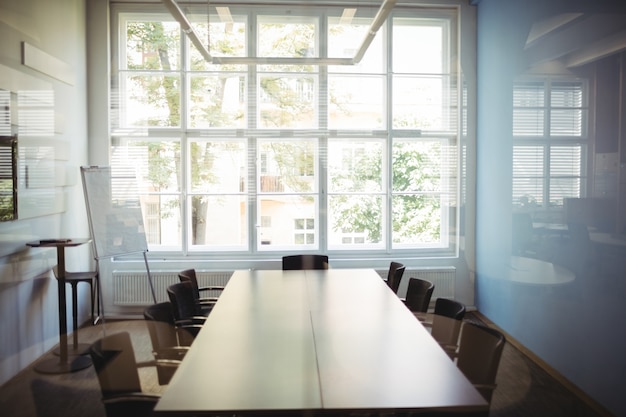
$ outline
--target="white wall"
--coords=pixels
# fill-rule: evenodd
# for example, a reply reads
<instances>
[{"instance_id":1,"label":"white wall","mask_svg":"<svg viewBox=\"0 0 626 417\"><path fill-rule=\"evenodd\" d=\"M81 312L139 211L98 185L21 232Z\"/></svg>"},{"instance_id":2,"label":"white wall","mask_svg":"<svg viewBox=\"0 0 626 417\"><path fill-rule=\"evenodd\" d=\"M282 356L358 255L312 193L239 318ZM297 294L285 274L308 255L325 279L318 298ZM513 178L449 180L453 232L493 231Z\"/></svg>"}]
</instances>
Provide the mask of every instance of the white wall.
<instances>
[{"instance_id":1,"label":"white wall","mask_svg":"<svg viewBox=\"0 0 626 417\"><path fill-rule=\"evenodd\" d=\"M55 156L44 162L50 166L54 193L60 196L60 209L55 213L34 207L26 218L0 224L0 343L0 385L44 353L58 342L57 285L49 270L56 262L56 252L52 249L27 248L26 242L42 238L89 237L79 167L87 163L87 127L85 19L85 0L0 0L0 89L11 90L15 95L20 91L40 89L42 85L54 93L54 128L52 132L28 137L22 142L38 143L53 150ZM90 247L86 246L67 250L67 269L82 270L92 267ZM43 61L43 65L36 70L22 64L22 45L23 41L34 47ZM80 321L84 321L90 313L88 285L79 285ZM19 117L12 121L14 132L20 133ZM71 304L67 304L68 326L71 330Z\"/></svg>"}]
</instances>

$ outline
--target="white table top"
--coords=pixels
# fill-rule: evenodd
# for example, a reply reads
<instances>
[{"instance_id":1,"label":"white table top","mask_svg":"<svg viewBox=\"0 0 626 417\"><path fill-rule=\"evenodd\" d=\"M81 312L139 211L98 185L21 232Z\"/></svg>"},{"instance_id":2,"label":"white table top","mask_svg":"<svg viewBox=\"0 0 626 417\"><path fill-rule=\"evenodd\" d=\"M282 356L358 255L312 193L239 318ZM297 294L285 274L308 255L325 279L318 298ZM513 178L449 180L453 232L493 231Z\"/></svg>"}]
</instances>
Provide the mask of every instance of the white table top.
<instances>
[{"instance_id":1,"label":"white table top","mask_svg":"<svg viewBox=\"0 0 626 417\"><path fill-rule=\"evenodd\" d=\"M362 410L431 410L450 409L484 414L489 406L424 328L373 269L331 269L324 271L236 271L155 409L157 415L200 415L311 410L316 412Z\"/></svg>"},{"instance_id":2,"label":"white table top","mask_svg":"<svg viewBox=\"0 0 626 417\"><path fill-rule=\"evenodd\" d=\"M517 283L531 285L541 285L550 286L566 284L572 282L575 278L575 274L566 268L546 261L532 258L517 256L512 256L506 270L508 275L508 279Z\"/></svg>"}]
</instances>

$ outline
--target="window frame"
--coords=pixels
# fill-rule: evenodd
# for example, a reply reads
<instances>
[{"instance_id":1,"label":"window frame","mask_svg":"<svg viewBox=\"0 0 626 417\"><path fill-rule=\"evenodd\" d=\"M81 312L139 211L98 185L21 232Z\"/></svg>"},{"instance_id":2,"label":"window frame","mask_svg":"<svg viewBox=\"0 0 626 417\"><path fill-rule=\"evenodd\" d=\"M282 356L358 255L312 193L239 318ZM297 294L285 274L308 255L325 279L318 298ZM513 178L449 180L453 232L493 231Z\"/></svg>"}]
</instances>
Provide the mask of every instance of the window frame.
<instances>
[{"instance_id":1,"label":"window frame","mask_svg":"<svg viewBox=\"0 0 626 417\"><path fill-rule=\"evenodd\" d=\"M540 218L544 212L546 217L551 219L552 213L560 213L563 208L563 203L559 204L551 201L554 195L551 188L554 182L559 179L572 179L579 182L578 195L566 197L584 197L587 192L587 164L589 141L589 87L588 80L579 77L554 75L548 76L522 77L514 81L514 95L516 86L530 83L542 85L543 103L533 106L516 106L515 97L513 104L513 180L512 201L515 209L534 212ZM530 177L515 176L515 147L535 147L542 150L542 175ZM579 149L580 157L578 168L580 175L553 175L551 163L552 150L567 147ZM580 135L553 134L553 126L552 111L563 110L580 110ZM581 102L579 106L562 107L552 105L552 94L559 83L580 83ZM543 118L540 129L536 134L516 134L516 121L515 112L519 109L533 110L543 112ZM541 184L541 203L534 203L532 198L525 200L522 195L518 200L515 185L515 179L527 179L536 178Z\"/></svg>"},{"instance_id":2,"label":"window frame","mask_svg":"<svg viewBox=\"0 0 626 417\"><path fill-rule=\"evenodd\" d=\"M248 127L244 129L211 128L207 129L191 129L187 127L186 101L181 97L181 127L148 128L143 131L152 137L168 137L180 135L181 149L187 150L190 137L207 136L213 138L245 137L250 139L251 148L248 152L252 155L258 139L273 137L283 137L286 132L297 138L318 138L322 149L326 149L328 139L333 135L349 137L355 134L349 129L326 130L326 124L323 113L327 110L327 105L323 102L328 93L323 91L319 93L319 102L315 109L320 113L315 118L321 122L313 132L296 129L266 129L250 127L259 117L252 111L255 107L252 103L248 102ZM415 247L405 248L392 248L391 239L392 227L389 213L384 220L386 233L384 248L357 250L351 247L337 249L329 248L327 240L328 220L324 213L327 207L326 186L326 173L321 171L319 177L319 199L317 207L320 216L316 221L316 237L319 237L319 245L315 250L361 256L368 254L375 254L387 256L391 253L421 257L446 257L458 255L457 232L451 232L450 224L458 220L458 216L449 211L441 219L443 227L441 234L446 237L442 244L435 247L418 248L417 255ZM232 251L236 257L244 254L262 257L268 248L261 247L261 241L255 236L260 226L256 226L257 211L255 205L259 195L257 187L253 186L259 176L251 168L248 172L248 193L250 197L248 202L249 238L247 251ZM383 138L387 144L385 162L391 170L391 147L394 140L409 137L420 138L423 133L421 129L392 128L391 112L387 110L385 119L386 129L376 129L359 133L364 139L373 138ZM183 96L189 77L203 72L186 70L189 52L189 43L187 38L182 36L182 46L180 52L181 94ZM180 248L151 248L151 251L188 254L193 253L211 252L210 248L194 248L188 243L190 230L185 226L182 231L182 244ZM461 139L461 126L450 134L443 132L429 132L429 137L437 137L446 142L449 146L457 148L456 171L462 163L458 158ZM450 27L447 36L452 39L456 39L456 23L460 18L455 7L436 11L425 11L425 15L432 16L438 15L451 18L446 24ZM325 27L328 23L326 19L329 15L326 9L311 6L300 9L307 13L321 17L321 27ZM387 70L380 73L385 79L386 96L389 102L386 107L389 110L391 105L393 80L387 64ZM448 178L457 185L449 199L456 200L450 205L459 204L461 181L457 174ZM384 202L388 212L391 213L390 205L392 200L391 175L387 175ZM456 77L455 85L460 85L460 78L456 66L458 62L448 62L448 72L442 74L446 77ZM319 83L322 91L330 70L324 66L316 73L304 74L322 77ZM391 50L391 36L384 27L380 32L387 50ZM179 192L184 209L182 213L188 213L187 194L194 194L184 189ZM457 127L461 124L460 107L449 105L446 109L452 111L457 121ZM413 18L411 9L400 9L394 12L393 16ZM248 72L248 80L256 79L263 73L252 67ZM117 6L113 9L119 9L117 17L134 14L123 6ZM127 129L112 129L112 140L127 133ZM250 34L248 50L256 50L256 34ZM184 172L188 172L188 161L182 156L181 165ZM248 95L256 96L256 87L247 85ZM326 162L324 155L319 155L318 164L323 167ZM326 49L322 45L315 49L322 55ZM299 251L299 248L281 248L281 251ZM250 26L256 21L253 14L249 14ZM350 75L349 72L336 72L338 76ZM377 76L378 74L367 73L362 76ZM119 24L118 37L124 25ZM460 102L458 90L454 99ZM114 79L117 72L114 66L112 72ZM112 45L118 45L114 37ZM391 57L386 56L387 61L391 63ZM155 12L152 16L165 14ZM188 220L183 220L183 224L188 224Z\"/></svg>"}]
</instances>

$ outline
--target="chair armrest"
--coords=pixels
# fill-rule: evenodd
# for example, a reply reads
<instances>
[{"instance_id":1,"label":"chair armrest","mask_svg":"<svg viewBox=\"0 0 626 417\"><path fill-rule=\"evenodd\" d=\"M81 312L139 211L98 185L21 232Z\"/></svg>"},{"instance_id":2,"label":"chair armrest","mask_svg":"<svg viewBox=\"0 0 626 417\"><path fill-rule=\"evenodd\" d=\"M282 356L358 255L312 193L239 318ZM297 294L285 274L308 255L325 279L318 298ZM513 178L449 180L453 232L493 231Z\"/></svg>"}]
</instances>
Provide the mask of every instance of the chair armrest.
<instances>
[{"instance_id":1,"label":"chair armrest","mask_svg":"<svg viewBox=\"0 0 626 417\"><path fill-rule=\"evenodd\" d=\"M180 320L176 320L174 324L177 327L193 325L200 325L204 324L206 320L206 316L193 316L188 318Z\"/></svg>"},{"instance_id":2,"label":"chair armrest","mask_svg":"<svg viewBox=\"0 0 626 417\"><path fill-rule=\"evenodd\" d=\"M157 351L153 351L153 355L156 359L158 361L164 360L165 361L169 360L178 361L182 360L189 350L189 346L172 346L168 347L162 348Z\"/></svg>"},{"instance_id":3,"label":"chair armrest","mask_svg":"<svg viewBox=\"0 0 626 417\"><path fill-rule=\"evenodd\" d=\"M481 391L492 391L496 389L497 385L498 384L473 384L473 385L477 390Z\"/></svg>"},{"instance_id":4,"label":"chair armrest","mask_svg":"<svg viewBox=\"0 0 626 417\"><path fill-rule=\"evenodd\" d=\"M152 411L161 397L157 394L141 393L126 393L124 394L113 394L102 398L102 402L105 407L107 415L146 415Z\"/></svg>"},{"instance_id":5,"label":"chair armrest","mask_svg":"<svg viewBox=\"0 0 626 417\"><path fill-rule=\"evenodd\" d=\"M226 288L223 286L203 286L198 288L199 291L222 291Z\"/></svg>"},{"instance_id":6,"label":"chair armrest","mask_svg":"<svg viewBox=\"0 0 626 417\"><path fill-rule=\"evenodd\" d=\"M178 343L183 346L190 346L197 335L202 328L202 325L194 324L187 325L177 326L176 331L178 335Z\"/></svg>"},{"instance_id":7,"label":"chair armrest","mask_svg":"<svg viewBox=\"0 0 626 417\"><path fill-rule=\"evenodd\" d=\"M198 304L203 306L212 305L216 304L218 297L209 297L205 298L199 298L197 301Z\"/></svg>"}]
</instances>

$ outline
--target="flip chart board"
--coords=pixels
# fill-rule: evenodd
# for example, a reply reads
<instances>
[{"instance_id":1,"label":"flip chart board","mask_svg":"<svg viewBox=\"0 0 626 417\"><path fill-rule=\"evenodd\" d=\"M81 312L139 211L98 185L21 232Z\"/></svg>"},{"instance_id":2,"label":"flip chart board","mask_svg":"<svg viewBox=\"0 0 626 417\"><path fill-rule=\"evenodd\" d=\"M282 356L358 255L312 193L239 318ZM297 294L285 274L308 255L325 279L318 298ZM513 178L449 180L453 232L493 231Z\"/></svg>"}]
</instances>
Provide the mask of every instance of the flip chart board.
<instances>
[{"instance_id":1,"label":"flip chart board","mask_svg":"<svg viewBox=\"0 0 626 417\"><path fill-rule=\"evenodd\" d=\"M148 248L139 198L136 192L128 192L127 186L118 186L115 190L110 167L81 167L81 173L85 198L96 259L141 252L147 252Z\"/></svg>"}]
</instances>

